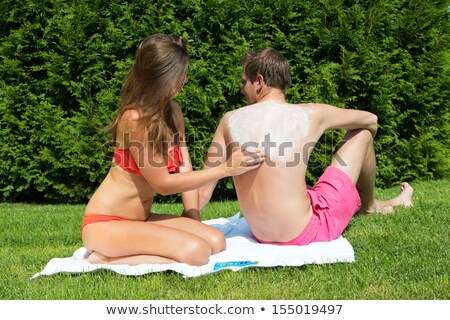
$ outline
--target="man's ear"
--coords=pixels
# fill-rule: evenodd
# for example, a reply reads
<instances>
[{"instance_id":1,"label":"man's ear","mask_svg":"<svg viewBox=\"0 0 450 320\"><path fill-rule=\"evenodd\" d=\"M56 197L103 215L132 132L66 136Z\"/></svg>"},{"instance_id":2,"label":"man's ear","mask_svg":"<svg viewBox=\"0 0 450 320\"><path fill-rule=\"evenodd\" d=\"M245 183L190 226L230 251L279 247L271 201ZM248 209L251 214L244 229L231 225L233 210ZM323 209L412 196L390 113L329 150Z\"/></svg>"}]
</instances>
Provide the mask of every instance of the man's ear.
<instances>
[{"instance_id":1,"label":"man's ear","mask_svg":"<svg viewBox=\"0 0 450 320\"><path fill-rule=\"evenodd\" d=\"M264 75L258 74L256 78L256 82L261 86L265 84L265 80L263 76Z\"/></svg>"},{"instance_id":2,"label":"man's ear","mask_svg":"<svg viewBox=\"0 0 450 320\"><path fill-rule=\"evenodd\" d=\"M258 94L263 90L266 85L265 80L263 76L264 75L258 74L255 81L258 85L256 89Z\"/></svg>"}]
</instances>

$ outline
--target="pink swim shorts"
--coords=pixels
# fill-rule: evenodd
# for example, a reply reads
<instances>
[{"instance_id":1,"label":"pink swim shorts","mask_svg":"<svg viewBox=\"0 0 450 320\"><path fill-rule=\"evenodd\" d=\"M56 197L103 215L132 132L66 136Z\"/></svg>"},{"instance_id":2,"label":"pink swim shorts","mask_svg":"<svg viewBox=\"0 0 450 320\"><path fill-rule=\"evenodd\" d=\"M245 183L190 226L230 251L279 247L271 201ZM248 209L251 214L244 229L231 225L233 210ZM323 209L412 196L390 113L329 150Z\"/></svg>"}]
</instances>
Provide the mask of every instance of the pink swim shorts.
<instances>
[{"instance_id":1,"label":"pink swim shorts","mask_svg":"<svg viewBox=\"0 0 450 320\"><path fill-rule=\"evenodd\" d=\"M307 190L309 196L311 200L313 214L309 223L299 236L290 241L281 243L260 241L261 243L283 245L306 245L313 242L321 242L334 240L340 236L353 216L361 207L361 201L357 189L349 177L344 172L337 168L329 166L325 171L315 186Z\"/></svg>"}]
</instances>

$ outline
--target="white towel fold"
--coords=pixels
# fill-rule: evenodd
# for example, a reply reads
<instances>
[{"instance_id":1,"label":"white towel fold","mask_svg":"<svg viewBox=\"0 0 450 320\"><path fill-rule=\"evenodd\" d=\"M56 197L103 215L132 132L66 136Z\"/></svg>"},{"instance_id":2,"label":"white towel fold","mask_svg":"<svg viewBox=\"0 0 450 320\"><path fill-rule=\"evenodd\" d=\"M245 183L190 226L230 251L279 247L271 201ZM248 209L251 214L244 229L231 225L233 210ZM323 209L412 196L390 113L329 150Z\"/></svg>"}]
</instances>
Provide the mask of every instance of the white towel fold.
<instances>
[{"instance_id":1,"label":"white towel fold","mask_svg":"<svg viewBox=\"0 0 450 320\"><path fill-rule=\"evenodd\" d=\"M319 264L343 262L354 262L354 252L350 243L342 236L335 240L328 242L313 243L306 246L278 246L258 243L253 236L245 219L240 217L240 213L237 214L229 218L221 218L204 221L206 223L222 231L225 235L227 246L226 250L210 257L208 264L201 266L191 266L183 263L163 264L144 264L135 266L121 265L91 264L84 259L87 252L85 248L80 248L74 252L72 257L51 259L42 271L34 275L31 279L44 275L51 275L59 273L78 273L89 272L99 269L108 269L123 275L137 276L149 273L171 270L179 273L186 277L196 277L226 269L237 271L247 267L301 266L307 264Z\"/></svg>"}]
</instances>

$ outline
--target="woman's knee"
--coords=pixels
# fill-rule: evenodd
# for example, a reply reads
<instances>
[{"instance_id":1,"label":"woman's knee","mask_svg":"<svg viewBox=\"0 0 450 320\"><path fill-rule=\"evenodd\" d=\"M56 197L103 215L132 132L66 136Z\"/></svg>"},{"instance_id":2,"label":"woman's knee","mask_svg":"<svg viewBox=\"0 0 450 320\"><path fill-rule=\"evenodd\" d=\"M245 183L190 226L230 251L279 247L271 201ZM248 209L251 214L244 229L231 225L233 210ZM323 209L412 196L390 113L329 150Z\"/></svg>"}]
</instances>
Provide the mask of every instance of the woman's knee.
<instances>
[{"instance_id":1,"label":"woman's knee","mask_svg":"<svg viewBox=\"0 0 450 320\"><path fill-rule=\"evenodd\" d=\"M212 254L212 250L210 244L204 240L200 238L188 241L184 245L180 254L179 261L186 264L198 266L204 265L208 263L209 258Z\"/></svg>"},{"instance_id":2,"label":"woman's knee","mask_svg":"<svg viewBox=\"0 0 450 320\"><path fill-rule=\"evenodd\" d=\"M218 230L214 229L214 230L212 234L209 239L209 241L211 246L212 254L216 254L221 252L225 250L226 248L226 242L223 233Z\"/></svg>"}]
</instances>

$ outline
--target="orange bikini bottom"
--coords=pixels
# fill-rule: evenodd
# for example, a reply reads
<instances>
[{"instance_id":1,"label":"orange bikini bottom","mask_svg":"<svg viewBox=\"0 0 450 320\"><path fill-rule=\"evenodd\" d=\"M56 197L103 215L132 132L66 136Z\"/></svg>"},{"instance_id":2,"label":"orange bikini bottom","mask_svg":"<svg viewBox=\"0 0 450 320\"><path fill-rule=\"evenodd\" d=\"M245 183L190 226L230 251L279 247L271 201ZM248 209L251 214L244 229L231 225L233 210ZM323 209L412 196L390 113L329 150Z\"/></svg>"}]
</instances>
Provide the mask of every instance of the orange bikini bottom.
<instances>
[{"instance_id":1,"label":"orange bikini bottom","mask_svg":"<svg viewBox=\"0 0 450 320\"><path fill-rule=\"evenodd\" d=\"M115 216L106 215L98 214L88 214L86 215L85 215L82 221L81 229L82 231L84 227L89 224L100 222L119 221L130 221L127 219L122 218Z\"/></svg>"}]
</instances>

